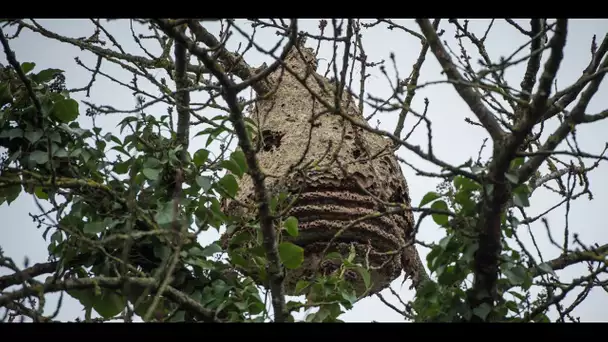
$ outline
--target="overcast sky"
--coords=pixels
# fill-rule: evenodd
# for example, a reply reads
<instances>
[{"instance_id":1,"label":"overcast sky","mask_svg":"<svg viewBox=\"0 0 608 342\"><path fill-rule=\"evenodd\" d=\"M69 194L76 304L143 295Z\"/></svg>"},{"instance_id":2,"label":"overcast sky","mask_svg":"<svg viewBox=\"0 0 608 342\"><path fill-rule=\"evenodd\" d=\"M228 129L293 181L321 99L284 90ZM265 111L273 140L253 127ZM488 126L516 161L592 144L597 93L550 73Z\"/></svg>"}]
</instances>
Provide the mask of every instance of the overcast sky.
<instances>
[{"instance_id":1,"label":"overcast sky","mask_svg":"<svg viewBox=\"0 0 608 342\"><path fill-rule=\"evenodd\" d=\"M428 116L432 122L434 153L440 158L454 164L461 164L476 155L486 135L482 129L466 123L464 118L473 118L472 113L451 86L442 84L429 86L419 90L413 105L415 110L422 111L424 97L428 97L430 102ZM9 41L20 62L36 62L36 70L54 68L65 69L68 88L82 87L90 81L90 73L76 64L74 57L79 57L90 69L95 66L96 58L90 53L66 44L44 38L25 29L18 39ZM19 263L27 256L31 263L47 261L46 243L27 213L38 211L31 197L22 194L13 204L0 206L0 243L6 254ZM585 196L572 204L569 223L571 234L578 233L583 242L604 244L608 242L608 232L603 212L608 205L608 166L603 164L589 176L595 199L590 202ZM395 72L389 58L390 53L394 53L400 78L406 78L420 51L420 44L418 40L397 30L388 30L383 26L366 31L363 42L370 61L386 60L386 71L394 81ZM608 20L571 20L568 27L569 35L557 84L560 89L572 84L580 75L590 60L591 37L596 34L599 42L608 31ZM508 56L526 41L516 29L501 21L495 23L486 41L486 47L490 57L497 61L502 56ZM106 78L98 76L89 101L99 105L108 105L122 109L134 108L135 101L131 91L121 88ZM341 317L346 321L404 321L401 317L373 296L356 303L355 308ZM579 146L586 152L600 154L607 140L608 122L600 122L580 127L578 131ZM608 317L608 293L595 290L574 313L584 321L606 321ZM75 38L89 36L93 33L93 26L89 20L40 20L48 30ZM416 176L414 170L401 165L408 183L413 204L417 205L424 194L435 189L436 181ZM145 55L132 39L128 20L109 22L106 27L130 54ZM560 199L543 189L534 193L529 214L535 215L553 206ZM533 225L531 229L546 260L559 256L560 250L551 245L542 225ZM386 97L390 91L387 79L376 68L368 80L367 87L369 93L377 97ZM419 83L444 79L436 59L429 52ZM84 315L78 302L66 296L59 319L68 321ZM592 114L608 108L608 87L605 81L587 110ZM564 210L558 210L548 215L554 237L561 242L565 221ZM438 241L443 235L431 220L423 223L418 237L425 241ZM257 32L256 42L266 48L274 47L278 38L271 29ZM99 116L96 123L106 130L117 132L116 125L121 119L121 115ZM430 171L437 169L402 148L398 153L404 159L423 169ZM132 76L115 65L104 63L103 71L128 83ZM514 87L519 87L525 66L516 66L506 73L507 81ZM333 50L331 44L321 46L319 73L323 74ZM254 67L272 60L253 49L244 58ZM440 26L447 31L442 38L448 41L452 50L458 51L453 29L445 20ZM412 298L413 292L409 290L409 282L402 287L400 277L391 286L406 300ZM396 123L396 114L379 115L380 127L392 131ZM414 145L427 146L427 132L421 127L409 139ZM469 28L479 36L483 34L490 20L471 20ZM299 29L318 34L318 20L304 20L299 21ZM582 267L572 267L558 274L566 279L579 275L586 270ZM47 302L46 313L54 312L57 295L52 295ZM239 34L235 32L234 37L227 46L234 51L238 47ZM417 31L416 23L411 20L396 20L401 24ZM207 244L217 237L218 233L208 232L201 242ZM190 147L191 153L202 147L203 141L194 139ZM386 289L382 295L399 307L398 301ZM82 114L80 120L82 127L91 127L91 120ZM530 245L526 227L521 229L522 239ZM207 29L217 33L220 25L210 22ZM404 131L409 131L414 123L411 115ZM250 25L239 22L241 29L251 32ZM143 86L154 94L160 93L149 84ZM553 121L544 131L552 131L557 126ZM152 44L147 44L153 54L159 49ZM157 107L160 115L166 113L164 107ZM1 54L0 63L6 64L6 56ZM519 22L523 27L530 27L526 20ZM73 96L79 100L84 99L84 93ZM427 251L420 248L421 257L425 258ZM0 276L8 273L0 268ZM376 126L376 118L370 123ZM162 77L160 70L155 76ZM86 106L81 105L81 114Z\"/></svg>"}]
</instances>

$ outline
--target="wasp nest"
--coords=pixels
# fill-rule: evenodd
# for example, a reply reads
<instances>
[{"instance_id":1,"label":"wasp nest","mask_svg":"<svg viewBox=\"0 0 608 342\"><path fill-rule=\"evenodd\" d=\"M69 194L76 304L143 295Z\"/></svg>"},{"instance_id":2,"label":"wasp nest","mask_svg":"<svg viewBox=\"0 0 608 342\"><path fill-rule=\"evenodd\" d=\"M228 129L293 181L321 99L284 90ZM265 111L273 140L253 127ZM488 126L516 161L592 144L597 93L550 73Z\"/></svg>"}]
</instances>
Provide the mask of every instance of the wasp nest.
<instances>
[{"instance_id":1,"label":"wasp nest","mask_svg":"<svg viewBox=\"0 0 608 342\"><path fill-rule=\"evenodd\" d=\"M324 260L322 253L337 252L346 257L353 246L356 251L356 261L370 268L372 287L367 294L373 294L387 287L405 269L409 276L416 277L415 265L420 263L414 246L405 247L413 227L412 212L387 215L362 220L362 217L388 210L381 202L399 203L410 206L408 188L388 139L369 132L353 124L338 114L328 112L322 101L334 106L336 84L315 73L316 61L313 49L301 47L292 49L284 61L293 73L281 68L268 75L267 80L273 90L267 96L259 98L249 115L258 125L258 133L253 139L259 148L257 156L262 171L267 174L266 185L270 193L288 192L296 199L287 214L299 220L299 235L295 238L282 236L305 249L305 259L301 268L287 271L285 282L287 294L293 294L296 280L310 278L316 271L331 272L339 267L338 261ZM256 214L246 210L236 202L254 203L254 189L250 177L246 175L239 181L240 191L236 201L224 200L223 207L228 214L251 217ZM345 88L341 104L342 113L359 123L368 126L351 95ZM363 281L358 273L352 272L346 275L353 282L360 295L363 291ZM337 232L348 226L339 236L334 238ZM306 87L293 74L305 81Z\"/></svg>"}]
</instances>

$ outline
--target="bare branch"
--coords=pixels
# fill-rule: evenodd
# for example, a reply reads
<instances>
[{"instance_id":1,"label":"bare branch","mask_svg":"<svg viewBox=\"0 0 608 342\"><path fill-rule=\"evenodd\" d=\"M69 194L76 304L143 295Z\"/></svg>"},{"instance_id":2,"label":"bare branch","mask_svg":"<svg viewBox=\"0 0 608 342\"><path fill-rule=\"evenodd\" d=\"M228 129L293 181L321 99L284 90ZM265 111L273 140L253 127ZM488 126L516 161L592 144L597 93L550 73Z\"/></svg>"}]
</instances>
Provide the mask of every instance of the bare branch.
<instances>
[{"instance_id":1,"label":"bare branch","mask_svg":"<svg viewBox=\"0 0 608 342\"><path fill-rule=\"evenodd\" d=\"M20 21L19 25L27 28L48 38L73 45L91 52L99 56L107 58L114 58L135 64L143 67L152 68L163 68L170 72L174 70L174 65L171 63L164 63L162 59L152 60L139 56L120 53L112 50L99 47L85 41L77 39L65 37L45 29L45 28L35 22L33 25ZM202 74L208 72L202 68L189 64L187 66L187 71Z\"/></svg>"},{"instance_id":2,"label":"bare branch","mask_svg":"<svg viewBox=\"0 0 608 342\"><path fill-rule=\"evenodd\" d=\"M175 41L175 72L176 96L176 103L178 116L177 127L177 140L182 146L181 161L185 161L189 144L190 109L189 107L190 101L190 96L189 91L184 90L190 86L186 76L187 54L187 49L182 43ZM184 32L185 28L184 26L181 32Z\"/></svg>"},{"instance_id":3,"label":"bare branch","mask_svg":"<svg viewBox=\"0 0 608 342\"><path fill-rule=\"evenodd\" d=\"M546 152L553 151L571 132L575 125L585 122L587 117L584 113L590 100L596 93L603 79L604 73L590 82L589 86L582 94L578 102L564 121L545 142L539 151L544 153L531 158L522 165L518 172L519 181L527 181L531 176L549 156ZM601 65L608 68L608 57L606 57ZM599 119L607 117L602 115Z\"/></svg>"},{"instance_id":4,"label":"bare branch","mask_svg":"<svg viewBox=\"0 0 608 342\"><path fill-rule=\"evenodd\" d=\"M605 262L608 251L608 245L604 245L594 248L588 251L578 251L569 253L561 256L557 258L546 262L547 265L554 271L561 270L569 266L583 262L589 262L594 261ZM547 271L539 268L534 268L532 271L533 277L537 277L544 274L548 273Z\"/></svg>"},{"instance_id":5,"label":"bare branch","mask_svg":"<svg viewBox=\"0 0 608 342\"><path fill-rule=\"evenodd\" d=\"M188 25L194 34L196 40L201 42L213 49L217 49L218 58L221 60L225 67L225 71L233 73L244 81L252 79L257 72L245 62L242 56L238 56L230 52L210 33L198 22L194 20L189 20ZM252 82L251 85L258 94L262 95L267 93L271 89L260 77L259 81L256 77L257 82Z\"/></svg>"},{"instance_id":6,"label":"bare branch","mask_svg":"<svg viewBox=\"0 0 608 342\"><path fill-rule=\"evenodd\" d=\"M608 51L608 34L606 34L600 46L594 54L590 63L584 71L582 76L571 86L555 94L549 101L548 109L543 116L543 121L551 118L563 110L575 100L588 83L600 74L607 72L606 68L601 68L602 70L598 70L602 59Z\"/></svg>"},{"instance_id":7,"label":"bare branch","mask_svg":"<svg viewBox=\"0 0 608 342\"><path fill-rule=\"evenodd\" d=\"M420 71L425 60L429 45L426 41L423 41L421 50L417 60L413 67L412 71L411 76L407 83L407 94L403 104L403 107L399 115L399 117L394 133L395 136L400 138L404 125L405 120L410 108L413 99L416 93L417 82L420 75ZM433 27L435 31L437 30L439 25L440 19L436 19L433 23Z\"/></svg>"},{"instance_id":8,"label":"bare branch","mask_svg":"<svg viewBox=\"0 0 608 342\"><path fill-rule=\"evenodd\" d=\"M122 278L97 277L93 278L69 279L61 281L46 283L40 288L36 288L28 287L4 294L0 298L0 307L9 304L15 300L31 296L37 296L42 290L42 293L49 293L81 289L89 289L98 286L117 290L122 289L125 283L130 286L137 286L147 288L156 288L158 282L153 278ZM168 286L162 294L179 305L198 314L203 321L212 322L216 321L214 311L205 308L200 304L183 293L172 287Z\"/></svg>"},{"instance_id":9,"label":"bare branch","mask_svg":"<svg viewBox=\"0 0 608 342\"><path fill-rule=\"evenodd\" d=\"M540 68L540 62L542 58L542 50L541 53L531 55L528 61L525 74L521 84L522 93L521 97L523 101L528 101L536 80L536 76ZM530 50L532 53L540 49L543 41L541 33L543 29L544 19L530 19L531 30L530 35L533 36Z\"/></svg>"},{"instance_id":10,"label":"bare branch","mask_svg":"<svg viewBox=\"0 0 608 342\"><path fill-rule=\"evenodd\" d=\"M460 83L465 81L451 60L449 55L443 46L439 38L432 25L428 19L415 19L420 27L432 51L449 79L455 81L454 88L476 116L495 142L503 140L504 133L494 115L483 103L481 96L477 93L473 87L465 86Z\"/></svg>"},{"instance_id":11,"label":"bare branch","mask_svg":"<svg viewBox=\"0 0 608 342\"><path fill-rule=\"evenodd\" d=\"M558 19L557 22L554 35L548 44L551 48L550 55L545 64L543 72L540 77L538 89L531 102L531 109L527 117L516 130L525 132L524 135L536 124L538 120L545 112L547 101L551 92L551 87L558 71L563 57L563 51L566 41L568 20L564 19Z\"/></svg>"}]
</instances>

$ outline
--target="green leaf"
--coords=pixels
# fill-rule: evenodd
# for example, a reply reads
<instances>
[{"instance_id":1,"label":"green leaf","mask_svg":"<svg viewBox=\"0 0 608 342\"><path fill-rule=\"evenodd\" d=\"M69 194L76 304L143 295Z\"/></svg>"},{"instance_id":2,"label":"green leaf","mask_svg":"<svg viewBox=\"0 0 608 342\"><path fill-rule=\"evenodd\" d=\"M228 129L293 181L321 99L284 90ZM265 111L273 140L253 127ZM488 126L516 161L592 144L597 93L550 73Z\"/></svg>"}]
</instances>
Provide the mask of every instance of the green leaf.
<instances>
[{"instance_id":1,"label":"green leaf","mask_svg":"<svg viewBox=\"0 0 608 342\"><path fill-rule=\"evenodd\" d=\"M68 156L68 152L65 149L61 148L56 144L52 144L52 148L51 149L53 158L54 157L56 157L63 158Z\"/></svg>"},{"instance_id":2,"label":"green leaf","mask_svg":"<svg viewBox=\"0 0 608 342\"><path fill-rule=\"evenodd\" d=\"M211 177L198 175L195 180L196 180L197 185L206 193L211 187L212 185L212 179L210 178Z\"/></svg>"},{"instance_id":3,"label":"green leaf","mask_svg":"<svg viewBox=\"0 0 608 342\"><path fill-rule=\"evenodd\" d=\"M244 173L248 171L248 166L246 162L245 154L240 150L235 150L231 155L231 159L234 160L242 172Z\"/></svg>"},{"instance_id":4,"label":"green leaf","mask_svg":"<svg viewBox=\"0 0 608 342\"><path fill-rule=\"evenodd\" d=\"M210 132L207 129L197 134L197 136L202 134L209 133L209 134L205 147L209 146L215 139L215 138L221 134L226 131L226 127L221 126L220 127L212 128Z\"/></svg>"},{"instance_id":5,"label":"green leaf","mask_svg":"<svg viewBox=\"0 0 608 342\"><path fill-rule=\"evenodd\" d=\"M520 224L520 223L519 219L513 216L511 217L510 218L510 222L511 226L513 229L517 228Z\"/></svg>"},{"instance_id":6,"label":"green leaf","mask_svg":"<svg viewBox=\"0 0 608 342\"><path fill-rule=\"evenodd\" d=\"M19 128L15 128L11 129L4 129L1 131L0 132L0 138L8 138L11 140L18 137L22 137L24 134L23 130Z\"/></svg>"},{"instance_id":7,"label":"green leaf","mask_svg":"<svg viewBox=\"0 0 608 342\"><path fill-rule=\"evenodd\" d=\"M158 179L159 175L160 175L161 169L144 168L142 172L144 176L148 179L153 180L153 181Z\"/></svg>"},{"instance_id":8,"label":"green leaf","mask_svg":"<svg viewBox=\"0 0 608 342\"><path fill-rule=\"evenodd\" d=\"M432 214L432 219L433 217L434 222L441 226L445 226L448 224L448 220L449 220L448 216L443 214ZM431 209L438 210L448 211L448 207L446 202L442 200L434 202L431 206Z\"/></svg>"},{"instance_id":9,"label":"green leaf","mask_svg":"<svg viewBox=\"0 0 608 342\"><path fill-rule=\"evenodd\" d=\"M169 321L170 322L184 322L185 320L185 314L186 312L182 310L180 310L173 315Z\"/></svg>"},{"instance_id":10,"label":"green leaf","mask_svg":"<svg viewBox=\"0 0 608 342\"><path fill-rule=\"evenodd\" d=\"M439 247L435 247L426 255L427 264L430 270L433 271L435 270L435 261L443 251L443 249Z\"/></svg>"},{"instance_id":11,"label":"green leaf","mask_svg":"<svg viewBox=\"0 0 608 342\"><path fill-rule=\"evenodd\" d=\"M38 164L43 164L48 162L48 152L38 150L33 152L30 155L30 159Z\"/></svg>"},{"instance_id":12,"label":"green leaf","mask_svg":"<svg viewBox=\"0 0 608 342\"><path fill-rule=\"evenodd\" d=\"M134 307L134 313L139 316L143 318L147 312L153 301L149 298L144 299L146 300L141 301L137 307ZM132 303L135 304L136 300L132 300Z\"/></svg>"},{"instance_id":13,"label":"green leaf","mask_svg":"<svg viewBox=\"0 0 608 342\"><path fill-rule=\"evenodd\" d=\"M26 74L33 70L35 68L36 64L32 62L25 62L21 64L21 68L24 74Z\"/></svg>"},{"instance_id":14,"label":"green leaf","mask_svg":"<svg viewBox=\"0 0 608 342\"><path fill-rule=\"evenodd\" d=\"M461 279L462 275L460 271L454 266L449 266L442 269L441 273L437 272L437 278L438 283L445 286L449 286L454 285L457 281Z\"/></svg>"},{"instance_id":15,"label":"green leaf","mask_svg":"<svg viewBox=\"0 0 608 342\"><path fill-rule=\"evenodd\" d=\"M126 302L123 297L119 296L111 290L107 289L103 289L100 296L96 297L93 308L94 308L96 312L104 318L110 318L115 316L121 312L125 307Z\"/></svg>"},{"instance_id":16,"label":"green leaf","mask_svg":"<svg viewBox=\"0 0 608 342\"><path fill-rule=\"evenodd\" d=\"M342 260L342 256L340 253L336 252L331 252L327 254L324 259L327 260L337 260L341 261Z\"/></svg>"},{"instance_id":17,"label":"green leaf","mask_svg":"<svg viewBox=\"0 0 608 342\"><path fill-rule=\"evenodd\" d=\"M0 194L4 196L6 200L9 205L17 199L22 190L22 186L19 184L15 185L9 186L5 188L0 188Z\"/></svg>"},{"instance_id":18,"label":"green leaf","mask_svg":"<svg viewBox=\"0 0 608 342\"><path fill-rule=\"evenodd\" d=\"M516 266L504 272L504 273L507 278L512 285L520 285L524 283L527 277L526 270L522 267L520 266Z\"/></svg>"},{"instance_id":19,"label":"green leaf","mask_svg":"<svg viewBox=\"0 0 608 342\"><path fill-rule=\"evenodd\" d=\"M473 314L474 314L479 317L483 320L485 320L490 312L491 312L491 308L487 303L483 303L474 309L473 310Z\"/></svg>"},{"instance_id":20,"label":"green leaf","mask_svg":"<svg viewBox=\"0 0 608 342\"><path fill-rule=\"evenodd\" d=\"M424 280L420 288L417 292L417 297L422 298L428 298L437 294L439 290L438 287L439 287L436 283L431 280Z\"/></svg>"},{"instance_id":21,"label":"green leaf","mask_svg":"<svg viewBox=\"0 0 608 342\"><path fill-rule=\"evenodd\" d=\"M145 168L153 169L157 169L161 164L160 160L157 159L153 157L149 157L147 158L146 158L144 163L143 166Z\"/></svg>"},{"instance_id":22,"label":"green leaf","mask_svg":"<svg viewBox=\"0 0 608 342\"><path fill-rule=\"evenodd\" d=\"M534 318L534 322L541 323L549 323L551 322L549 318L544 314L539 314Z\"/></svg>"},{"instance_id":23,"label":"green leaf","mask_svg":"<svg viewBox=\"0 0 608 342\"><path fill-rule=\"evenodd\" d=\"M172 223L174 218L173 207L173 201L169 201L169 202L164 203L155 216L155 219L158 224L162 226Z\"/></svg>"},{"instance_id":24,"label":"green leaf","mask_svg":"<svg viewBox=\"0 0 608 342\"><path fill-rule=\"evenodd\" d=\"M54 108L54 103L50 96L43 96L41 99L41 111L44 118L48 117L52 114L53 106Z\"/></svg>"},{"instance_id":25,"label":"green leaf","mask_svg":"<svg viewBox=\"0 0 608 342\"><path fill-rule=\"evenodd\" d=\"M341 294L343 299L344 299L349 302L348 303L352 305L353 304L357 301L357 297L355 292L354 291L352 292L343 291Z\"/></svg>"},{"instance_id":26,"label":"green leaf","mask_svg":"<svg viewBox=\"0 0 608 342\"><path fill-rule=\"evenodd\" d=\"M297 237L299 232L298 231L298 221L296 217L290 216L285 220L284 225L286 230L289 235L293 237Z\"/></svg>"},{"instance_id":27,"label":"green leaf","mask_svg":"<svg viewBox=\"0 0 608 342\"><path fill-rule=\"evenodd\" d=\"M538 265L538 268L544 272L552 275L556 277L557 276L553 269L552 268L549 264L545 262Z\"/></svg>"},{"instance_id":28,"label":"green leaf","mask_svg":"<svg viewBox=\"0 0 608 342\"><path fill-rule=\"evenodd\" d=\"M352 263L356 256L356 250L354 245L352 244L351 243L349 250L349 254L346 260L348 263Z\"/></svg>"},{"instance_id":29,"label":"green leaf","mask_svg":"<svg viewBox=\"0 0 608 342\"><path fill-rule=\"evenodd\" d=\"M0 107L1 107L10 102L14 99L12 95L9 87L8 84L0 84Z\"/></svg>"},{"instance_id":30,"label":"green leaf","mask_svg":"<svg viewBox=\"0 0 608 342\"><path fill-rule=\"evenodd\" d=\"M153 248L153 252L154 256L162 260L166 260L170 255L172 250L168 247L164 245L155 245Z\"/></svg>"},{"instance_id":31,"label":"green leaf","mask_svg":"<svg viewBox=\"0 0 608 342\"><path fill-rule=\"evenodd\" d=\"M425 194L421 201L419 205L419 207L421 207L441 197L441 195L436 192L429 192Z\"/></svg>"},{"instance_id":32,"label":"green leaf","mask_svg":"<svg viewBox=\"0 0 608 342\"><path fill-rule=\"evenodd\" d=\"M114 172L116 172L118 174L126 174L129 170L131 164L131 160L127 160L123 162L117 162L114 166Z\"/></svg>"},{"instance_id":33,"label":"green leaf","mask_svg":"<svg viewBox=\"0 0 608 342\"><path fill-rule=\"evenodd\" d=\"M225 159L220 162L219 165L220 166L225 169L229 171L233 174L238 176L239 178L243 176L243 172L242 170L234 160L229 160Z\"/></svg>"},{"instance_id":34,"label":"green leaf","mask_svg":"<svg viewBox=\"0 0 608 342\"><path fill-rule=\"evenodd\" d=\"M43 136L43 132L40 130L26 130L24 134L25 138L32 144L36 142Z\"/></svg>"},{"instance_id":35,"label":"green leaf","mask_svg":"<svg viewBox=\"0 0 608 342\"><path fill-rule=\"evenodd\" d=\"M454 236L455 235L447 235L447 236L441 239L438 245L443 249L441 250L446 250L450 242Z\"/></svg>"},{"instance_id":36,"label":"green leaf","mask_svg":"<svg viewBox=\"0 0 608 342\"><path fill-rule=\"evenodd\" d=\"M82 158L85 163L86 163L90 160L91 156L91 153L89 151L85 150L83 150L81 156L82 154Z\"/></svg>"},{"instance_id":37,"label":"green leaf","mask_svg":"<svg viewBox=\"0 0 608 342\"><path fill-rule=\"evenodd\" d=\"M65 72L62 70L58 69L54 69L50 68L52 69L45 69L41 71L36 74L31 76L34 81L41 83L47 82L53 79L57 74Z\"/></svg>"},{"instance_id":38,"label":"green leaf","mask_svg":"<svg viewBox=\"0 0 608 342\"><path fill-rule=\"evenodd\" d=\"M49 137L52 142L59 143L59 145L62 141L61 134L57 131L53 131L49 133ZM64 123L63 125L65 125Z\"/></svg>"},{"instance_id":39,"label":"green leaf","mask_svg":"<svg viewBox=\"0 0 608 342\"><path fill-rule=\"evenodd\" d=\"M231 262L234 265L243 267L247 268L249 265L249 261L239 254L238 254L234 252L230 252L229 255Z\"/></svg>"},{"instance_id":40,"label":"green leaf","mask_svg":"<svg viewBox=\"0 0 608 342\"><path fill-rule=\"evenodd\" d=\"M463 176L455 176L454 179L453 183L456 189L461 189L465 191L470 191L478 189L480 189L480 185L470 179Z\"/></svg>"},{"instance_id":41,"label":"green leaf","mask_svg":"<svg viewBox=\"0 0 608 342\"><path fill-rule=\"evenodd\" d=\"M471 193L467 191L458 191L454 196L454 198L455 202L461 205L463 210L462 214L470 213L476 210L476 202L473 201L471 197Z\"/></svg>"},{"instance_id":42,"label":"green leaf","mask_svg":"<svg viewBox=\"0 0 608 342\"><path fill-rule=\"evenodd\" d=\"M63 236L61 232L59 230L52 234L50 241L58 244L62 242L63 240Z\"/></svg>"},{"instance_id":43,"label":"green leaf","mask_svg":"<svg viewBox=\"0 0 608 342\"><path fill-rule=\"evenodd\" d=\"M305 280L300 280L296 283L295 292L298 296L304 289L310 285L310 282L309 282Z\"/></svg>"},{"instance_id":44,"label":"green leaf","mask_svg":"<svg viewBox=\"0 0 608 342\"><path fill-rule=\"evenodd\" d=\"M517 176L509 173L505 173L505 178L513 184L518 184L519 182L519 180Z\"/></svg>"},{"instance_id":45,"label":"green leaf","mask_svg":"<svg viewBox=\"0 0 608 342\"><path fill-rule=\"evenodd\" d=\"M521 301L525 301L526 300L526 296L523 295L515 291L508 291L509 294L511 294L517 298Z\"/></svg>"},{"instance_id":46,"label":"green leaf","mask_svg":"<svg viewBox=\"0 0 608 342\"><path fill-rule=\"evenodd\" d=\"M78 157L82 154L82 150L81 148L77 148L72 150L69 152L69 157Z\"/></svg>"},{"instance_id":47,"label":"green leaf","mask_svg":"<svg viewBox=\"0 0 608 342\"><path fill-rule=\"evenodd\" d=\"M37 198L41 199L46 200L49 198L48 194L44 191L42 187L36 187L34 191L35 194Z\"/></svg>"},{"instance_id":48,"label":"green leaf","mask_svg":"<svg viewBox=\"0 0 608 342\"><path fill-rule=\"evenodd\" d=\"M361 276L364 282L366 289L369 289L371 285L371 278L369 273L368 270L362 267L357 267L356 269L357 271Z\"/></svg>"},{"instance_id":49,"label":"green leaf","mask_svg":"<svg viewBox=\"0 0 608 342\"><path fill-rule=\"evenodd\" d=\"M114 146L110 149L113 150L115 150L120 152L125 155L130 157L131 155L130 153L125 150L126 149L121 146Z\"/></svg>"},{"instance_id":50,"label":"green leaf","mask_svg":"<svg viewBox=\"0 0 608 342\"><path fill-rule=\"evenodd\" d=\"M529 207L530 205L528 197L529 196L525 193L515 193L513 196L513 204L519 207Z\"/></svg>"},{"instance_id":51,"label":"green leaf","mask_svg":"<svg viewBox=\"0 0 608 342\"><path fill-rule=\"evenodd\" d=\"M95 297L96 297L93 289L84 289L82 290L73 290L67 291L68 295L76 299L86 308L91 308L95 302Z\"/></svg>"},{"instance_id":52,"label":"green leaf","mask_svg":"<svg viewBox=\"0 0 608 342\"><path fill-rule=\"evenodd\" d=\"M85 223L83 230L84 234L96 234L101 232L105 230L106 226L105 222L101 221L94 221L96 222L91 222Z\"/></svg>"},{"instance_id":53,"label":"green leaf","mask_svg":"<svg viewBox=\"0 0 608 342\"><path fill-rule=\"evenodd\" d=\"M290 269L294 269L300 266L304 259L304 249L292 243L288 242L282 242L278 247L278 249L281 260L286 268Z\"/></svg>"},{"instance_id":54,"label":"green leaf","mask_svg":"<svg viewBox=\"0 0 608 342\"><path fill-rule=\"evenodd\" d=\"M200 149L194 153L193 160L194 164L198 167L199 167L203 166L208 159L209 153L209 151L205 149Z\"/></svg>"},{"instance_id":55,"label":"green leaf","mask_svg":"<svg viewBox=\"0 0 608 342\"><path fill-rule=\"evenodd\" d=\"M516 169L522 165L523 165L524 161L525 161L525 157L519 157L512 160L510 168L512 169Z\"/></svg>"},{"instance_id":56,"label":"green leaf","mask_svg":"<svg viewBox=\"0 0 608 342\"><path fill-rule=\"evenodd\" d=\"M72 99L66 99L55 102L53 107L52 114L53 116L62 122L67 123L75 120L79 116L78 102Z\"/></svg>"},{"instance_id":57,"label":"green leaf","mask_svg":"<svg viewBox=\"0 0 608 342\"><path fill-rule=\"evenodd\" d=\"M218 182L223 189L227 192L229 196L233 197L237 194L238 190L238 184L235 178L232 174L226 174L221 178L219 182Z\"/></svg>"},{"instance_id":58,"label":"green leaf","mask_svg":"<svg viewBox=\"0 0 608 342\"><path fill-rule=\"evenodd\" d=\"M477 251L479 246L477 242L470 244L465 248L465 250L461 258L461 260L465 261L466 262L470 262L474 259L474 255L476 251Z\"/></svg>"},{"instance_id":59,"label":"green leaf","mask_svg":"<svg viewBox=\"0 0 608 342\"><path fill-rule=\"evenodd\" d=\"M202 252L203 255L208 257L214 255L214 254L222 252L222 248L217 244L216 243L212 243L204 248Z\"/></svg>"},{"instance_id":60,"label":"green leaf","mask_svg":"<svg viewBox=\"0 0 608 342\"><path fill-rule=\"evenodd\" d=\"M515 313L518 313L519 311L517 304L513 301L507 301L505 304L508 309Z\"/></svg>"}]
</instances>

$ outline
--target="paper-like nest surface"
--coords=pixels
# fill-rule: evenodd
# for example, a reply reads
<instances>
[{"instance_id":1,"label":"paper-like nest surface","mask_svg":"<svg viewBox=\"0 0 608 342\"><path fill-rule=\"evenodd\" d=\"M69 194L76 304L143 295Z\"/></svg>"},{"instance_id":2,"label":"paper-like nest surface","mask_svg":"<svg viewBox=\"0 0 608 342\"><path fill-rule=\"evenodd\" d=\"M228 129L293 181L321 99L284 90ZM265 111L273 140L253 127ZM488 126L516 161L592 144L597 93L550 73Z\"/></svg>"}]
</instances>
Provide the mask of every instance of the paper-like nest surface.
<instances>
[{"instance_id":1,"label":"paper-like nest surface","mask_svg":"<svg viewBox=\"0 0 608 342\"><path fill-rule=\"evenodd\" d=\"M386 208L377 200L410 205L407 185L394 154L389 140L353 125L338 114L326 113L315 120L310 135L311 117L327 110L289 71L280 68L268 76L268 82L276 88L276 92L258 101L248 116L257 122L261 133L254 140L262 139L263 144L257 155L261 169L267 175L266 186L272 195L284 190L300 196L288 214L299 219L299 233L298 238L287 238L305 249L305 259L303 267L287 273L285 282L287 294L293 294L296 281L312 276L317 269L325 272L334 270L338 265L327 261L320 264L321 254L337 231L351 224L331 245L327 252L337 251L346 257L352 244L358 253L355 262L370 266L372 285L371 294L382 290L398 277L403 268L402 261L413 260L416 252L413 246L403 248L414 224L411 212L376 217L353 224L354 220L373 213L384 212ZM306 86L329 103L334 104L333 84L322 76L313 77L316 67L314 52L311 48L294 47L284 61L301 79L306 78ZM367 124L357 108L357 103L345 89L342 98L342 112L360 122ZM246 174L240 182L239 201L253 203L255 196L251 178ZM255 215L229 199L223 205L227 213L235 215ZM355 271L347 275L355 284L360 295L363 291L363 281ZM294 172L303 165L317 165L302 172Z\"/></svg>"}]
</instances>

